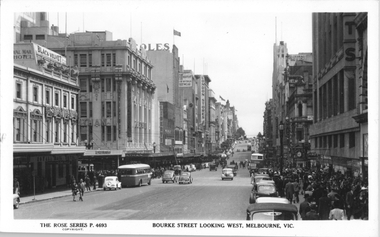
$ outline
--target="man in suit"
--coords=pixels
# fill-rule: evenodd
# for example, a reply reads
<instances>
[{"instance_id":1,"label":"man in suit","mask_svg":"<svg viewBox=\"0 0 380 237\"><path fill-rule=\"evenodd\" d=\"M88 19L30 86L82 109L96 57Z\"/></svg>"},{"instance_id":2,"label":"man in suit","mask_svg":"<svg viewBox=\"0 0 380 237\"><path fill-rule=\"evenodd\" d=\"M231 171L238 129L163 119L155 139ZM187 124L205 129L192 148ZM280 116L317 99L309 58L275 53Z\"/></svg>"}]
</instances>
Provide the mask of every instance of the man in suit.
<instances>
[{"instance_id":1,"label":"man in suit","mask_svg":"<svg viewBox=\"0 0 380 237\"><path fill-rule=\"evenodd\" d=\"M303 221L304 220L306 219L306 213L310 211L311 210L310 205L310 198L308 194L305 194L305 198L304 203L303 201L300 205L299 212Z\"/></svg>"},{"instance_id":2,"label":"man in suit","mask_svg":"<svg viewBox=\"0 0 380 237\"><path fill-rule=\"evenodd\" d=\"M310 207L310 211L306 213L305 220L319 220L319 216L316 210L316 206L315 204L311 204Z\"/></svg>"},{"instance_id":3,"label":"man in suit","mask_svg":"<svg viewBox=\"0 0 380 237\"><path fill-rule=\"evenodd\" d=\"M350 219L353 213L354 196L353 195L354 187L352 187L352 189L348 192L347 192L345 201L346 203L346 208L347 220L351 220Z\"/></svg>"},{"instance_id":4,"label":"man in suit","mask_svg":"<svg viewBox=\"0 0 380 237\"><path fill-rule=\"evenodd\" d=\"M293 180L288 180L288 181L285 186L285 195L287 199L288 199L291 204L293 200L294 190Z\"/></svg>"}]
</instances>

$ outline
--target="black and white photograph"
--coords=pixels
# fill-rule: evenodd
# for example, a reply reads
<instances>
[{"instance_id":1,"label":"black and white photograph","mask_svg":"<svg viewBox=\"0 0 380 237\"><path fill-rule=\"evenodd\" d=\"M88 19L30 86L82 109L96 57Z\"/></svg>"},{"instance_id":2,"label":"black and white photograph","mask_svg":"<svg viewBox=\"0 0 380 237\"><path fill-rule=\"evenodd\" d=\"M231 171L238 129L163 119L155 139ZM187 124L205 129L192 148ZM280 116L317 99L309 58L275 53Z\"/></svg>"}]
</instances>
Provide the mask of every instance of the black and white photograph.
<instances>
[{"instance_id":1,"label":"black and white photograph","mask_svg":"<svg viewBox=\"0 0 380 237\"><path fill-rule=\"evenodd\" d=\"M11 234L80 234L143 236L378 236L379 140L379 1L340 1L184 0L115 0L83 1L3 0L1 6L0 155L0 232Z\"/></svg>"}]
</instances>

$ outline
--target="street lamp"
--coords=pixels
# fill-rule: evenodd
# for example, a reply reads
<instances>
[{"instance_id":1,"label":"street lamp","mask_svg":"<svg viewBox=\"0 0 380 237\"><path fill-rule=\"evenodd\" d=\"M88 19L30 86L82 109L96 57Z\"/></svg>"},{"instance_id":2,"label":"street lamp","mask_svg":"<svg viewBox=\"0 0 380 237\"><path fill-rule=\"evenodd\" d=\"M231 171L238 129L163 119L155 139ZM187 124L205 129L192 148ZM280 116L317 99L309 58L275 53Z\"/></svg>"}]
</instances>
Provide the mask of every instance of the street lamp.
<instances>
[{"instance_id":1,"label":"street lamp","mask_svg":"<svg viewBox=\"0 0 380 237\"><path fill-rule=\"evenodd\" d=\"M283 172L283 134L284 126L282 121L281 120L279 124L280 140L280 173L282 176Z\"/></svg>"}]
</instances>

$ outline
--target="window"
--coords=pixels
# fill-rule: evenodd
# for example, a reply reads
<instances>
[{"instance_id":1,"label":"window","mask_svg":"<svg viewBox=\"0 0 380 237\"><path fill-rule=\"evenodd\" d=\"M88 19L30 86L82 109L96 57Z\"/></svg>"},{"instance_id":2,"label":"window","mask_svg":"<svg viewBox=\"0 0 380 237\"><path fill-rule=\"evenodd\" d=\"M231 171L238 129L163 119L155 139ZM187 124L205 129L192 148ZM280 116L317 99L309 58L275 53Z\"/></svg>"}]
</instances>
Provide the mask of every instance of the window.
<instances>
[{"instance_id":1,"label":"window","mask_svg":"<svg viewBox=\"0 0 380 237\"><path fill-rule=\"evenodd\" d=\"M349 93L348 100L348 110L352 110L356 108L356 86L355 71L351 70L350 70L345 73L346 75L347 73L348 81L348 95Z\"/></svg>"},{"instance_id":2,"label":"window","mask_svg":"<svg viewBox=\"0 0 380 237\"><path fill-rule=\"evenodd\" d=\"M59 134L60 124L58 120L56 120L55 123L55 142L58 143L59 141Z\"/></svg>"},{"instance_id":3,"label":"window","mask_svg":"<svg viewBox=\"0 0 380 237\"><path fill-rule=\"evenodd\" d=\"M112 62L113 66L116 66L116 53L114 53L112 54L113 58Z\"/></svg>"},{"instance_id":4,"label":"window","mask_svg":"<svg viewBox=\"0 0 380 237\"><path fill-rule=\"evenodd\" d=\"M105 142L105 126L102 126L101 138L103 142L104 140Z\"/></svg>"},{"instance_id":5,"label":"window","mask_svg":"<svg viewBox=\"0 0 380 237\"><path fill-rule=\"evenodd\" d=\"M109 92L111 91L111 78L106 78L106 91Z\"/></svg>"},{"instance_id":6,"label":"window","mask_svg":"<svg viewBox=\"0 0 380 237\"><path fill-rule=\"evenodd\" d=\"M106 102L106 117L109 118L111 117L111 102Z\"/></svg>"},{"instance_id":7,"label":"window","mask_svg":"<svg viewBox=\"0 0 380 237\"><path fill-rule=\"evenodd\" d=\"M101 66L104 67L105 65L105 61L104 58L105 60L104 56L106 55L102 54L101 55Z\"/></svg>"},{"instance_id":8,"label":"window","mask_svg":"<svg viewBox=\"0 0 380 237\"><path fill-rule=\"evenodd\" d=\"M87 79L80 79L80 88L81 92L87 92Z\"/></svg>"},{"instance_id":9,"label":"window","mask_svg":"<svg viewBox=\"0 0 380 237\"><path fill-rule=\"evenodd\" d=\"M36 40L45 40L45 35L36 35Z\"/></svg>"},{"instance_id":10,"label":"window","mask_svg":"<svg viewBox=\"0 0 380 237\"><path fill-rule=\"evenodd\" d=\"M332 135L328 136L328 147L331 148L332 146Z\"/></svg>"},{"instance_id":11,"label":"window","mask_svg":"<svg viewBox=\"0 0 380 237\"><path fill-rule=\"evenodd\" d=\"M349 148L355 147L355 132L350 132L349 135Z\"/></svg>"},{"instance_id":12,"label":"window","mask_svg":"<svg viewBox=\"0 0 380 237\"><path fill-rule=\"evenodd\" d=\"M105 116L105 111L104 113L105 109L105 104L103 103L106 103L102 101L101 104L101 115L103 119Z\"/></svg>"},{"instance_id":13,"label":"window","mask_svg":"<svg viewBox=\"0 0 380 237\"><path fill-rule=\"evenodd\" d=\"M85 54L80 54L80 67L87 67L87 55Z\"/></svg>"},{"instance_id":14,"label":"window","mask_svg":"<svg viewBox=\"0 0 380 237\"><path fill-rule=\"evenodd\" d=\"M38 87L33 87L33 100L34 102L38 102Z\"/></svg>"},{"instance_id":15,"label":"window","mask_svg":"<svg viewBox=\"0 0 380 237\"><path fill-rule=\"evenodd\" d=\"M93 111L92 106L92 102L89 102L89 116L90 118L93 117Z\"/></svg>"},{"instance_id":16,"label":"window","mask_svg":"<svg viewBox=\"0 0 380 237\"><path fill-rule=\"evenodd\" d=\"M116 92L116 85L117 83L115 79L113 82L113 91Z\"/></svg>"},{"instance_id":17,"label":"window","mask_svg":"<svg viewBox=\"0 0 380 237\"><path fill-rule=\"evenodd\" d=\"M66 108L67 108L67 96L65 93L63 96L63 107Z\"/></svg>"},{"instance_id":18,"label":"window","mask_svg":"<svg viewBox=\"0 0 380 237\"><path fill-rule=\"evenodd\" d=\"M318 137L316 137L315 140L315 147L318 148Z\"/></svg>"},{"instance_id":19,"label":"window","mask_svg":"<svg viewBox=\"0 0 380 237\"><path fill-rule=\"evenodd\" d=\"M72 123L71 126L72 124L71 129L71 142L74 143L75 143L75 138L74 134L75 130L75 124L73 121Z\"/></svg>"},{"instance_id":20,"label":"window","mask_svg":"<svg viewBox=\"0 0 380 237\"><path fill-rule=\"evenodd\" d=\"M45 122L46 126L46 136L45 134L46 141L47 143L51 142L50 140L50 136L51 128L50 130L51 125L51 121L50 120L46 120Z\"/></svg>"},{"instance_id":21,"label":"window","mask_svg":"<svg viewBox=\"0 0 380 237\"><path fill-rule=\"evenodd\" d=\"M45 93L46 91L45 96L45 102L46 104L50 104L50 90L46 90Z\"/></svg>"},{"instance_id":22,"label":"window","mask_svg":"<svg viewBox=\"0 0 380 237\"><path fill-rule=\"evenodd\" d=\"M131 66L131 57L132 56L128 55L128 66Z\"/></svg>"},{"instance_id":23,"label":"window","mask_svg":"<svg viewBox=\"0 0 380 237\"><path fill-rule=\"evenodd\" d=\"M87 126L80 126L80 138L82 142L86 140L87 140Z\"/></svg>"},{"instance_id":24,"label":"window","mask_svg":"<svg viewBox=\"0 0 380 237\"><path fill-rule=\"evenodd\" d=\"M31 136L32 142L39 142L40 140L40 134L41 126L40 128L41 122L42 121L36 120L31 120Z\"/></svg>"},{"instance_id":25,"label":"window","mask_svg":"<svg viewBox=\"0 0 380 237\"><path fill-rule=\"evenodd\" d=\"M117 139L117 131L116 126L113 126L113 131L114 129L113 134L113 140L116 141Z\"/></svg>"},{"instance_id":26,"label":"window","mask_svg":"<svg viewBox=\"0 0 380 237\"><path fill-rule=\"evenodd\" d=\"M21 141L22 133L23 121L24 120L20 118L16 118L15 121L14 127L15 131L15 141Z\"/></svg>"},{"instance_id":27,"label":"window","mask_svg":"<svg viewBox=\"0 0 380 237\"><path fill-rule=\"evenodd\" d=\"M345 138L344 134L340 134L340 148L343 148L345 145Z\"/></svg>"},{"instance_id":28,"label":"window","mask_svg":"<svg viewBox=\"0 0 380 237\"><path fill-rule=\"evenodd\" d=\"M21 99L21 84L20 83L16 83L16 97L17 99Z\"/></svg>"},{"instance_id":29,"label":"window","mask_svg":"<svg viewBox=\"0 0 380 237\"><path fill-rule=\"evenodd\" d=\"M80 102L80 117L87 117L87 102Z\"/></svg>"},{"instance_id":30,"label":"window","mask_svg":"<svg viewBox=\"0 0 380 237\"><path fill-rule=\"evenodd\" d=\"M55 94L55 106L59 106L59 94L57 91Z\"/></svg>"},{"instance_id":31,"label":"window","mask_svg":"<svg viewBox=\"0 0 380 237\"><path fill-rule=\"evenodd\" d=\"M111 135L112 131L111 130L111 126L107 126L107 141L111 141Z\"/></svg>"},{"instance_id":32,"label":"window","mask_svg":"<svg viewBox=\"0 0 380 237\"><path fill-rule=\"evenodd\" d=\"M71 109L73 109L74 111L75 107L75 98L73 95L71 98Z\"/></svg>"},{"instance_id":33,"label":"window","mask_svg":"<svg viewBox=\"0 0 380 237\"><path fill-rule=\"evenodd\" d=\"M66 143L67 143L68 128L68 127L67 123L64 123L63 136L63 142Z\"/></svg>"},{"instance_id":34,"label":"window","mask_svg":"<svg viewBox=\"0 0 380 237\"><path fill-rule=\"evenodd\" d=\"M333 135L334 137L334 148L338 147L338 135Z\"/></svg>"},{"instance_id":35,"label":"window","mask_svg":"<svg viewBox=\"0 0 380 237\"><path fill-rule=\"evenodd\" d=\"M91 126L89 126L89 141L92 141L93 139L93 135L92 137L93 131L93 127Z\"/></svg>"},{"instance_id":36,"label":"window","mask_svg":"<svg viewBox=\"0 0 380 237\"><path fill-rule=\"evenodd\" d=\"M114 100L113 105L113 116L116 117L116 113L117 109L116 107L116 103Z\"/></svg>"},{"instance_id":37,"label":"window","mask_svg":"<svg viewBox=\"0 0 380 237\"><path fill-rule=\"evenodd\" d=\"M108 53L106 55L106 66L111 66L111 55L112 54Z\"/></svg>"},{"instance_id":38,"label":"window","mask_svg":"<svg viewBox=\"0 0 380 237\"><path fill-rule=\"evenodd\" d=\"M33 40L33 35L24 35L24 40Z\"/></svg>"},{"instance_id":39,"label":"window","mask_svg":"<svg viewBox=\"0 0 380 237\"><path fill-rule=\"evenodd\" d=\"M105 90L105 84L104 86L105 82L104 78L102 78L101 81L101 92L104 92Z\"/></svg>"},{"instance_id":40,"label":"window","mask_svg":"<svg viewBox=\"0 0 380 237\"><path fill-rule=\"evenodd\" d=\"M74 66L78 66L78 54L74 54Z\"/></svg>"},{"instance_id":41,"label":"window","mask_svg":"<svg viewBox=\"0 0 380 237\"><path fill-rule=\"evenodd\" d=\"M92 92L92 82L90 78L89 83L89 92Z\"/></svg>"},{"instance_id":42,"label":"window","mask_svg":"<svg viewBox=\"0 0 380 237\"><path fill-rule=\"evenodd\" d=\"M89 67L90 67L94 66L92 64L92 54L89 54L88 57L89 63Z\"/></svg>"}]
</instances>

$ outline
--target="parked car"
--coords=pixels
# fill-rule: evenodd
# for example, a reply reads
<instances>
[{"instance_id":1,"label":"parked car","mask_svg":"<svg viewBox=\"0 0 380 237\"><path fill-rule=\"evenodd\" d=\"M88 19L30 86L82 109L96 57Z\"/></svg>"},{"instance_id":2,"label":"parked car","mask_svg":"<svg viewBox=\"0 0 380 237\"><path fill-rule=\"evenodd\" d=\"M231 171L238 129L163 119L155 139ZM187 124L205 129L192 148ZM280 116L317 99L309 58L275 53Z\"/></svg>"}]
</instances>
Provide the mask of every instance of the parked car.
<instances>
[{"instance_id":1,"label":"parked car","mask_svg":"<svg viewBox=\"0 0 380 237\"><path fill-rule=\"evenodd\" d=\"M273 179L268 176L270 175L266 175L256 174L257 175L253 175L251 179L251 184L255 185L255 184L260 182L263 181L269 181Z\"/></svg>"},{"instance_id":2,"label":"parked car","mask_svg":"<svg viewBox=\"0 0 380 237\"><path fill-rule=\"evenodd\" d=\"M103 185L103 190L114 190L121 189L122 186L120 181L119 181L117 176L109 176L105 177Z\"/></svg>"},{"instance_id":3,"label":"parked car","mask_svg":"<svg viewBox=\"0 0 380 237\"><path fill-rule=\"evenodd\" d=\"M13 205L14 209L18 209L20 204L20 198L18 194L13 194Z\"/></svg>"},{"instance_id":4,"label":"parked car","mask_svg":"<svg viewBox=\"0 0 380 237\"><path fill-rule=\"evenodd\" d=\"M182 172L182 173L179 178L178 183L180 184L187 183L191 184L193 181L193 180L192 176L190 172Z\"/></svg>"},{"instance_id":5,"label":"parked car","mask_svg":"<svg viewBox=\"0 0 380 237\"><path fill-rule=\"evenodd\" d=\"M257 203L253 204L250 204L248 207L246 212L247 214L246 220L250 220L257 221L257 220L274 221L297 220L298 218L298 210L296 206L292 204L276 203Z\"/></svg>"},{"instance_id":6,"label":"parked car","mask_svg":"<svg viewBox=\"0 0 380 237\"><path fill-rule=\"evenodd\" d=\"M212 171L213 170L217 171L217 165L215 164L210 164L209 166L209 170Z\"/></svg>"},{"instance_id":7,"label":"parked car","mask_svg":"<svg viewBox=\"0 0 380 237\"><path fill-rule=\"evenodd\" d=\"M253 187L250 196L249 203L255 203L257 198L262 197L278 197L278 193L275 185L273 181L267 181L269 182L263 181L258 183L256 183Z\"/></svg>"},{"instance_id":8,"label":"parked car","mask_svg":"<svg viewBox=\"0 0 380 237\"><path fill-rule=\"evenodd\" d=\"M169 182L169 181L173 183L177 181L175 175L175 171L173 170L168 170L164 171L162 178L162 183L166 183Z\"/></svg>"},{"instance_id":9,"label":"parked car","mask_svg":"<svg viewBox=\"0 0 380 237\"><path fill-rule=\"evenodd\" d=\"M233 180L234 175L233 173L233 169L229 168L225 168L222 170L222 174L221 176L222 180L227 179Z\"/></svg>"},{"instance_id":10,"label":"parked car","mask_svg":"<svg viewBox=\"0 0 380 237\"><path fill-rule=\"evenodd\" d=\"M290 201L288 199L280 197L258 197L257 199L256 197L256 202L254 203L277 203L290 204Z\"/></svg>"}]
</instances>

